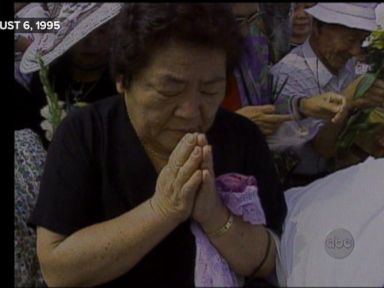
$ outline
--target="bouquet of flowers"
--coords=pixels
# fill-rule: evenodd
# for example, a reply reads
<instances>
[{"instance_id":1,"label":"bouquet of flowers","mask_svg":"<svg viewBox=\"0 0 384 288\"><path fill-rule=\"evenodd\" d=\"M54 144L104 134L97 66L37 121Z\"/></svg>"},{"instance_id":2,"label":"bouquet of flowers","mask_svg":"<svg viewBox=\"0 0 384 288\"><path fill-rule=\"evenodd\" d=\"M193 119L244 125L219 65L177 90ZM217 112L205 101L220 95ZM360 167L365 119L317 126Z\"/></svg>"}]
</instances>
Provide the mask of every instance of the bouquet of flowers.
<instances>
[{"instance_id":1,"label":"bouquet of flowers","mask_svg":"<svg viewBox=\"0 0 384 288\"><path fill-rule=\"evenodd\" d=\"M367 63L370 65L369 72L363 75L357 86L353 98L357 99L362 97L376 80L376 79L380 79L384 80L384 27L379 27L378 29L372 32L364 44L367 54ZM338 141L338 149L349 149L353 144L360 133L372 131L377 125L384 125L384 108L374 107L355 111L355 112L349 119L344 129L340 135Z\"/></svg>"}]
</instances>

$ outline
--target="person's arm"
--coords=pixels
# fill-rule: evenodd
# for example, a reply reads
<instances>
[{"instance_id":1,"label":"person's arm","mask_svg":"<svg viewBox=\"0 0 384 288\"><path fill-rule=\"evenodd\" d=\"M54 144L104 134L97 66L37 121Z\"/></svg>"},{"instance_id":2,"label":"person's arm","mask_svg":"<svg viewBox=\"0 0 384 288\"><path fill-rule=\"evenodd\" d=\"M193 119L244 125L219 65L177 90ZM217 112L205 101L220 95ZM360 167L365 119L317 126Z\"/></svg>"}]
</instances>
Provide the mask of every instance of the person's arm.
<instances>
[{"instance_id":1,"label":"person's arm","mask_svg":"<svg viewBox=\"0 0 384 288\"><path fill-rule=\"evenodd\" d=\"M44 277L49 286L59 286L63 287L76 286L88 286L101 284L112 280L127 272L133 267L153 248L180 223L186 220L190 215L192 210L196 192L201 182L201 172L199 168L202 158L202 152L200 148L195 149L196 135L187 134L179 143L171 154L169 162L160 173L156 185L156 190L152 198L129 211L113 219L87 226L67 236L52 232L40 226L37 231L37 252Z\"/></svg>"},{"instance_id":2,"label":"person's arm","mask_svg":"<svg viewBox=\"0 0 384 288\"><path fill-rule=\"evenodd\" d=\"M292 70L281 73L279 71L281 65L276 65L272 68L271 75L277 79L277 90L280 91L278 96L274 103L280 113L291 114L298 120L297 118L308 117L319 119L338 121L336 117L345 105L347 100L343 95L331 91L319 94L315 94L313 90L308 90L307 86L310 85L301 79L307 78L303 71L297 70ZM314 81L311 85L317 85Z\"/></svg>"},{"instance_id":3,"label":"person's arm","mask_svg":"<svg viewBox=\"0 0 384 288\"><path fill-rule=\"evenodd\" d=\"M281 124L287 121L293 120L292 116L288 114L277 114L275 105L258 105L256 106L246 106L241 108L236 111L236 113L241 115L249 119L253 122L258 126L265 136L269 136L275 133L277 129L281 126Z\"/></svg>"},{"instance_id":4,"label":"person's arm","mask_svg":"<svg viewBox=\"0 0 384 288\"><path fill-rule=\"evenodd\" d=\"M293 101L292 107L300 114L305 117L309 117L326 120L331 122L336 123L342 122L346 110L350 108L347 107L347 100L343 95L332 92L327 92L322 94L304 97L300 97L297 101Z\"/></svg>"},{"instance_id":5,"label":"person's arm","mask_svg":"<svg viewBox=\"0 0 384 288\"><path fill-rule=\"evenodd\" d=\"M315 137L312 141L313 148L321 155L325 158L330 158L335 156L337 151L337 146L336 144L341 131L345 125L348 118L344 116L343 120L338 123L328 122L323 126L320 129Z\"/></svg>"},{"instance_id":6,"label":"person's arm","mask_svg":"<svg viewBox=\"0 0 384 288\"><path fill-rule=\"evenodd\" d=\"M114 219L83 228L67 237L53 232L42 227L37 227L37 252L43 275L48 286L73 287L98 285L112 280L127 272L133 267L168 234L178 225L176 219L162 217L152 209L148 200L130 211Z\"/></svg>"},{"instance_id":7,"label":"person's arm","mask_svg":"<svg viewBox=\"0 0 384 288\"><path fill-rule=\"evenodd\" d=\"M345 100L344 110L337 113L337 121L327 122L319 131L312 143L316 151L326 158L329 158L335 156L337 150L336 143L340 133L347 122L349 112L353 109L359 109L369 107L383 107L384 103L384 81L380 80L376 80L364 95L364 96L358 99L353 99L356 88L361 79L361 76L354 81L342 92L344 96ZM330 92L323 94L326 95L332 92Z\"/></svg>"},{"instance_id":8,"label":"person's arm","mask_svg":"<svg viewBox=\"0 0 384 288\"><path fill-rule=\"evenodd\" d=\"M303 98L298 109L302 115L321 118L327 120L317 133L315 137L312 141L313 148L321 155L326 158L330 158L334 156L337 150L336 143L340 133L348 119L349 107L344 96L332 92L328 92L323 94L315 96Z\"/></svg>"},{"instance_id":9,"label":"person's arm","mask_svg":"<svg viewBox=\"0 0 384 288\"><path fill-rule=\"evenodd\" d=\"M216 231L227 222L229 213L223 204L211 211L211 221L202 224L203 230L206 231L209 239L227 261L234 271L240 275L247 277L259 277L264 278L271 274L275 266L276 247L270 235L267 235L268 231L263 225L253 225L244 221L241 217L233 216L233 223L227 232L219 236L209 236L214 231Z\"/></svg>"},{"instance_id":10,"label":"person's arm","mask_svg":"<svg viewBox=\"0 0 384 288\"><path fill-rule=\"evenodd\" d=\"M229 218L229 211L224 205L217 195L215 188L215 181L213 169L212 151L204 135L199 135L199 143L203 148L203 161L201 169L203 170L203 182L197 196L192 216L201 226L210 240L220 253L224 257L235 272L243 276L250 276L267 277L272 271L275 264L275 252L276 248L273 242L268 235L267 229L261 225L253 225L247 222L243 221L241 217L233 216L233 223L226 232L218 236L212 234L225 225ZM267 250L268 242L270 246Z\"/></svg>"}]
</instances>

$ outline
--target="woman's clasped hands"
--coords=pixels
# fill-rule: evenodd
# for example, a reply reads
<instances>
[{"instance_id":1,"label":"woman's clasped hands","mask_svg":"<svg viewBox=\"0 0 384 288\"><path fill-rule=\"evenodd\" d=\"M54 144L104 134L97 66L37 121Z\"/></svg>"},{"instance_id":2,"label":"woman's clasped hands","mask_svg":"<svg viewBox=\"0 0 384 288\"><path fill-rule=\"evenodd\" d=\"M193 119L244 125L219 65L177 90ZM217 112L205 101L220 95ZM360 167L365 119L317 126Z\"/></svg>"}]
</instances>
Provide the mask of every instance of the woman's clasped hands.
<instances>
[{"instance_id":1,"label":"woman's clasped hands","mask_svg":"<svg viewBox=\"0 0 384 288\"><path fill-rule=\"evenodd\" d=\"M215 177L213 167L212 148L208 143L205 135L201 133L187 133L179 142L171 154L168 163L161 171L158 177L156 185L156 191L150 200L153 210L162 217L174 219L178 224L190 218L190 217L204 227L212 227L213 216L218 209L223 209L223 205L215 189Z\"/></svg>"}]
</instances>

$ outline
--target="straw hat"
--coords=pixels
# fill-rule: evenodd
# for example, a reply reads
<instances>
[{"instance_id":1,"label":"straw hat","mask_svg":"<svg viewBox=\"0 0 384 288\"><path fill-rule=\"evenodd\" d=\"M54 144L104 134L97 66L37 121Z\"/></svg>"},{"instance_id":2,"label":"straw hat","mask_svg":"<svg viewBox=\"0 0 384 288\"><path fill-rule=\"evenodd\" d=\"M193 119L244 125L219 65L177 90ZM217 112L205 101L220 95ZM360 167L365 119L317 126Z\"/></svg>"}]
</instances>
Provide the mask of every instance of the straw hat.
<instances>
[{"instance_id":1,"label":"straw hat","mask_svg":"<svg viewBox=\"0 0 384 288\"><path fill-rule=\"evenodd\" d=\"M305 10L306 12L322 22L333 24L338 24L352 28L370 31L377 29L375 9L378 3L319 3L314 6Z\"/></svg>"},{"instance_id":2,"label":"straw hat","mask_svg":"<svg viewBox=\"0 0 384 288\"><path fill-rule=\"evenodd\" d=\"M44 33L42 37L30 45L23 55L20 65L20 70L23 74L38 71L40 68L37 58L37 54L40 54L45 65L49 64L62 55L91 32L111 19L119 13L123 3L47 3L51 21L60 20L60 29L52 33Z\"/></svg>"}]
</instances>

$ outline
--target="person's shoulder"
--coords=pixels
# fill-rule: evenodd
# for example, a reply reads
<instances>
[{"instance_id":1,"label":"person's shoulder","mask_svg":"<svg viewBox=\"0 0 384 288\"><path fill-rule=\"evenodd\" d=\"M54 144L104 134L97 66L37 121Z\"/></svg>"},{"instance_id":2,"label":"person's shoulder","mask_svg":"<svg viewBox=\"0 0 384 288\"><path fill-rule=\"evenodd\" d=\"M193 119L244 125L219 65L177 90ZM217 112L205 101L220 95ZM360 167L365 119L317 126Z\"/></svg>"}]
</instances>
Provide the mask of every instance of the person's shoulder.
<instances>
[{"instance_id":1,"label":"person's shoulder","mask_svg":"<svg viewBox=\"0 0 384 288\"><path fill-rule=\"evenodd\" d=\"M119 109L121 105L121 98L118 94L114 96L108 97L89 104L83 107L76 107L68 114L67 118L72 121L81 120L90 120L90 118L107 116L110 113Z\"/></svg>"},{"instance_id":2,"label":"person's shoulder","mask_svg":"<svg viewBox=\"0 0 384 288\"><path fill-rule=\"evenodd\" d=\"M118 95L115 95L108 97L94 102L87 106L85 107L89 107L90 111L92 111L95 113L101 113L101 114L105 113L109 113L113 111L117 110L122 107L121 106L123 102L122 100L122 96Z\"/></svg>"},{"instance_id":3,"label":"person's shoulder","mask_svg":"<svg viewBox=\"0 0 384 288\"><path fill-rule=\"evenodd\" d=\"M297 71L301 71L307 67L305 58L303 52L303 44L302 44L293 49L278 62L272 66L271 71L272 74L279 74L283 73L290 74L293 72Z\"/></svg>"},{"instance_id":4,"label":"person's shoulder","mask_svg":"<svg viewBox=\"0 0 384 288\"><path fill-rule=\"evenodd\" d=\"M216 118L213 126L215 130L227 135L230 134L235 135L240 138L249 136L252 134L257 136L262 137L262 134L258 127L250 120L247 118L234 112L225 109L225 108L219 107Z\"/></svg>"},{"instance_id":5,"label":"person's shoulder","mask_svg":"<svg viewBox=\"0 0 384 288\"><path fill-rule=\"evenodd\" d=\"M61 134L63 132L68 133L79 133L88 135L100 130L104 125L111 118L109 115L120 108L121 109L121 96L112 96L98 101L94 102L83 107L74 107L67 115L60 124L56 133L60 131Z\"/></svg>"},{"instance_id":6,"label":"person's shoulder","mask_svg":"<svg viewBox=\"0 0 384 288\"><path fill-rule=\"evenodd\" d=\"M245 117L242 116L237 113L230 111L222 107L221 106L218 110L217 115L217 119L223 121L224 119L226 123L236 124L246 126L250 126L254 125L252 121L251 121Z\"/></svg>"}]
</instances>

